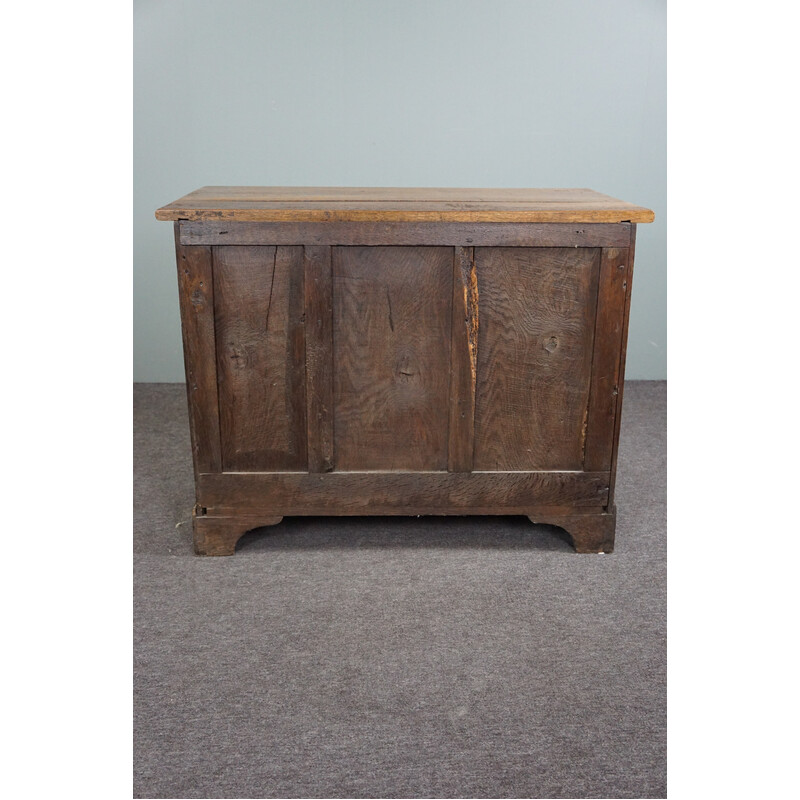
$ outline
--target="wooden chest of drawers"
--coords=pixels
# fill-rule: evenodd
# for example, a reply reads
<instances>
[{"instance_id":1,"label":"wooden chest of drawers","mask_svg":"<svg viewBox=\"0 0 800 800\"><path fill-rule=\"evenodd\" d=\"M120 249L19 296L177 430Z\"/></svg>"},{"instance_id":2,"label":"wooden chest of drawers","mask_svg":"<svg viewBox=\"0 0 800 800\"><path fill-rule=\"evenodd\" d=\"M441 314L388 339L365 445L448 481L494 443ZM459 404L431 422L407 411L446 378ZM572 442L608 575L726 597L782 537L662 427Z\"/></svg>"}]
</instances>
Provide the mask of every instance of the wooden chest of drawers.
<instances>
[{"instance_id":1,"label":"wooden chest of drawers","mask_svg":"<svg viewBox=\"0 0 800 800\"><path fill-rule=\"evenodd\" d=\"M653 212L585 189L389 189L206 187L156 211L157 219L174 221L185 361L196 487L194 539L198 554L231 555L241 534L292 515L417 515L514 514L563 527L579 552L612 552L615 526L614 485L636 223L652 221Z\"/></svg>"}]
</instances>

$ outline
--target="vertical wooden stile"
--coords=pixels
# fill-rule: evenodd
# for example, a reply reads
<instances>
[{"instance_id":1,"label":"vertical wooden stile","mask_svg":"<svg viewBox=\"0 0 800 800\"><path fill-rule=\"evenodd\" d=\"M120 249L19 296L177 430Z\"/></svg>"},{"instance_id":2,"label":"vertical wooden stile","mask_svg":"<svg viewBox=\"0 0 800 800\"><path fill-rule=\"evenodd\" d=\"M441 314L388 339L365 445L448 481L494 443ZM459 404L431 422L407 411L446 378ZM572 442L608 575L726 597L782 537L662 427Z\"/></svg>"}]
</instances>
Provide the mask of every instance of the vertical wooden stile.
<instances>
[{"instance_id":1,"label":"vertical wooden stile","mask_svg":"<svg viewBox=\"0 0 800 800\"><path fill-rule=\"evenodd\" d=\"M209 246L184 246L180 244L180 222L174 223L185 369L194 470L196 475L221 471L221 451L217 386L212 251Z\"/></svg>"},{"instance_id":2,"label":"vertical wooden stile","mask_svg":"<svg viewBox=\"0 0 800 800\"><path fill-rule=\"evenodd\" d=\"M334 469L333 436L333 298L331 248L327 246L308 246L304 248L305 280L305 350L306 372L308 472L328 472Z\"/></svg>"},{"instance_id":3,"label":"vertical wooden stile","mask_svg":"<svg viewBox=\"0 0 800 800\"><path fill-rule=\"evenodd\" d=\"M451 372L449 414L448 459L448 472L471 472L473 465L475 401L479 320L479 302L476 269L474 259L474 247L455 247L454 251L451 350Z\"/></svg>"},{"instance_id":4,"label":"vertical wooden stile","mask_svg":"<svg viewBox=\"0 0 800 800\"><path fill-rule=\"evenodd\" d=\"M289 423L288 439L290 452L296 457L297 467L304 467L307 461L307 428L306 423L307 407L305 363L305 266L304 249L298 246L284 247L278 246L276 254L276 263L285 260L288 266L289 279L286 360L286 406Z\"/></svg>"},{"instance_id":5,"label":"vertical wooden stile","mask_svg":"<svg viewBox=\"0 0 800 800\"><path fill-rule=\"evenodd\" d=\"M584 471L601 472L609 471L611 467L616 415L621 378L620 371L620 361L623 338L623 320L628 294L628 267L630 259L628 248L604 248L601 260L592 368L592 379L587 416L587 425L584 449Z\"/></svg>"},{"instance_id":6,"label":"vertical wooden stile","mask_svg":"<svg viewBox=\"0 0 800 800\"><path fill-rule=\"evenodd\" d=\"M611 469L608 503L608 507L614 507L617 460L619 445L619 439L623 401L628 332L635 251L636 229L637 225L633 222L630 226L631 234L630 245L628 252L626 275L626 294L622 334L622 343L618 376L618 384L619 388L616 400L615 421L613 440L613 448L610 471Z\"/></svg>"}]
</instances>

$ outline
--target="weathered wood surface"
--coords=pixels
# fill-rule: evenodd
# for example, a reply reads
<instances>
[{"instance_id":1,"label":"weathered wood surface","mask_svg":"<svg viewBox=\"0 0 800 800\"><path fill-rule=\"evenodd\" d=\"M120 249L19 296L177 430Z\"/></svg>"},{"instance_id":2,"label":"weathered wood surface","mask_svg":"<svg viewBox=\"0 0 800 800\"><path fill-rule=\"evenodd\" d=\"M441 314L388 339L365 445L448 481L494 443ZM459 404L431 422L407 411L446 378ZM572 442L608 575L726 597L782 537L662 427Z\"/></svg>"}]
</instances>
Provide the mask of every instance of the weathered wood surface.
<instances>
[{"instance_id":1,"label":"weathered wood surface","mask_svg":"<svg viewBox=\"0 0 800 800\"><path fill-rule=\"evenodd\" d=\"M651 222L654 216L652 211L588 189L517 189L286 187L221 187L207 186L157 210L155 218L163 220L225 219L247 221L319 221L323 220L378 221L530 222Z\"/></svg>"},{"instance_id":2,"label":"weathered wood surface","mask_svg":"<svg viewBox=\"0 0 800 800\"><path fill-rule=\"evenodd\" d=\"M193 536L195 551L198 555L217 556L228 556L234 554L237 541L247 532L259 527L275 525L281 522L282 517L265 515L261 516L233 515L227 516L208 516L196 507L193 513Z\"/></svg>"},{"instance_id":3,"label":"weathered wood surface","mask_svg":"<svg viewBox=\"0 0 800 800\"><path fill-rule=\"evenodd\" d=\"M187 393L194 470L196 475L202 472L219 471L222 465L220 440L215 349L214 297L211 248L195 246L187 247L179 244L177 224L175 225L176 253Z\"/></svg>"},{"instance_id":4,"label":"weathered wood surface","mask_svg":"<svg viewBox=\"0 0 800 800\"><path fill-rule=\"evenodd\" d=\"M304 329L303 249L299 247L214 247L214 283L216 318L217 364L223 468L227 470L272 470L305 468L307 464Z\"/></svg>"},{"instance_id":5,"label":"weathered wood surface","mask_svg":"<svg viewBox=\"0 0 800 800\"><path fill-rule=\"evenodd\" d=\"M475 248L479 301L479 322L474 461L475 470L548 470L581 469L583 465L583 443L591 373L591 359L600 250L587 248Z\"/></svg>"},{"instance_id":6,"label":"weathered wood surface","mask_svg":"<svg viewBox=\"0 0 800 800\"><path fill-rule=\"evenodd\" d=\"M573 514L563 515L551 514L546 511L540 511L528 516L532 522L558 526L570 534L575 548L578 553L613 553L615 538L616 510L612 507L600 514Z\"/></svg>"},{"instance_id":7,"label":"weathered wood surface","mask_svg":"<svg viewBox=\"0 0 800 800\"><path fill-rule=\"evenodd\" d=\"M322 474L294 473L238 473L206 474L199 476L199 504L210 509L233 507L241 509L267 510L277 515L336 514L530 514L533 507L570 505L600 507L608 502L608 473L564 472L483 472L459 473L419 472L334 472Z\"/></svg>"},{"instance_id":8,"label":"weathered wood surface","mask_svg":"<svg viewBox=\"0 0 800 800\"><path fill-rule=\"evenodd\" d=\"M636 225L631 225L631 240L627 255L626 280L626 296L622 328L622 335L620 361L618 377L619 390L616 399L615 421L612 442L612 455L610 469L609 506L613 506L615 499L615 490L621 419L622 417L625 369L632 288L636 233Z\"/></svg>"},{"instance_id":9,"label":"weathered wood surface","mask_svg":"<svg viewBox=\"0 0 800 800\"><path fill-rule=\"evenodd\" d=\"M336 470L431 470L447 468L447 441L453 257L452 248L372 247L333 248L334 449Z\"/></svg>"},{"instance_id":10,"label":"weathered wood surface","mask_svg":"<svg viewBox=\"0 0 800 800\"><path fill-rule=\"evenodd\" d=\"M606 471L610 469L611 463L618 395L620 388L620 366L624 312L627 295L627 277L628 251L610 247L602 251L595 337L592 368L592 381L588 414L584 467L588 470Z\"/></svg>"},{"instance_id":11,"label":"weathered wood surface","mask_svg":"<svg viewBox=\"0 0 800 800\"><path fill-rule=\"evenodd\" d=\"M448 470L452 472L469 472L473 468L475 397L477 374L477 356L479 321L479 296L473 248L455 248L453 266L452 333L450 367L450 410L448 438Z\"/></svg>"},{"instance_id":12,"label":"weathered wood surface","mask_svg":"<svg viewBox=\"0 0 800 800\"><path fill-rule=\"evenodd\" d=\"M615 510L607 511L599 507L538 507L528 515L530 520L537 524L547 524L560 527L569 534L578 553L613 553L615 533ZM198 514L196 509L193 518L195 551L198 555L217 556L233 555L238 541L245 533L259 528L277 525L284 518L267 514L245 513L235 510L224 509L222 513ZM442 514L441 508L437 508L433 513ZM497 513L494 508L489 513Z\"/></svg>"},{"instance_id":13,"label":"weathered wood surface","mask_svg":"<svg viewBox=\"0 0 800 800\"><path fill-rule=\"evenodd\" d=\"M652 220L652 212L587 190L517 190L206 187L156 212L160 219L174 219L186 368L198 508L194 524L197 552L231 554L240 535L289 515L519 514L566 529L580 552L611 552L614 544L614 491L636 222Z\"/></svg>"},{"instance_id":14,"label":"weathered wood surface","mask_svg":"<svg viewBox=\"0 0 800 800\"><path fill-rule=\"evenodd\" d=\"M628 247L630 240L630 223L526 223L392 222L347 222L337 221L315 222L253 222L204 220L180 222L181 242L188 245L406 245L580 247Z\"/></svg>"},{"instance_id":15,"label":"weathered wood surface","mask_svg":"<svg viewBox=\"0 0 800 800\"><path fill-rule=\"evenodd\" d=\"M333 394L333 297L331 251L329 247L310 246L304 248L305 264L305 305L307 422L308 466L309 472L328 472L334 468L333 416L334 407Z\"/></svg>"}]
</instances>

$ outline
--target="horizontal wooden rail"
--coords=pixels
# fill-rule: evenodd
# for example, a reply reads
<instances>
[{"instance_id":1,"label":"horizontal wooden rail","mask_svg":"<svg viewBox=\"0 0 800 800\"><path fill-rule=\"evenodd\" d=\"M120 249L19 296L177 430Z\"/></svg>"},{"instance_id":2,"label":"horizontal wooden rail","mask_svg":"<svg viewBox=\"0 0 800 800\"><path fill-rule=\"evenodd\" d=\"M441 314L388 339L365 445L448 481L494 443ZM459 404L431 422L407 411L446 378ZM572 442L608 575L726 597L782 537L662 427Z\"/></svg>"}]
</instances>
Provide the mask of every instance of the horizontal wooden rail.
<instances>
[{"instance_id":1,"label":"horizontal wooden rail","mask_svg":"<svg viewBox=\"0 0 800 800\"><path fill-rule=\"evenodd\" d=\"M314 474L293 472L269 473L230 472L201 474L198 481L198 501L201 506L209 509L231 507L262 512L269 510L273 515L464 514L524 514L534 507L566 505L600 507L608 502L609 473L563 472L490 472L450 473L437 472L335 472Z\"/></svg>"},{"instance_id":2,"label":"horizontal wooden rail","mask_svg":"<svg viewBox=\"0 0 800 800\"><path fill-rule=\"evenodd\" d=\"M285 222L180 221L180 243L184 245L396 245L562 247L629 247L631 224L577 223L489 223Z\"/></svg>"}]
</instances>

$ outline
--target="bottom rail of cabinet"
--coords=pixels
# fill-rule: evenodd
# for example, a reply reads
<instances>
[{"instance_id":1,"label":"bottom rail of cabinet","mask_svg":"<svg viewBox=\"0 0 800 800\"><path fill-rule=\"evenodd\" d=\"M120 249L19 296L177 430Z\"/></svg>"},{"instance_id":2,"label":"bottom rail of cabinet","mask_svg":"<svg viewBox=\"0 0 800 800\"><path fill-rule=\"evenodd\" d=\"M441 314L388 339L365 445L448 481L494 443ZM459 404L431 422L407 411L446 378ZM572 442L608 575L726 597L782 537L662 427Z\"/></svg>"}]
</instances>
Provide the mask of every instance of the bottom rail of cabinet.
<instances>
[{"instance_id":1,"label":"bottom rail of cabinet","mask_svg":"<svg viewBox=\"0 0 800 800\"><path fill-rule=\"evenodd\" d=\"M388 513L369 509L339 511L328 509L313 513L292 513L285 516L356 516L360 515L393 516L488 515L525 515L532 523L558 526L568 533L577 553L612 553L614 548L616 517L616 507L584 507L497 508L417 509L413 511L392 510ZM284 517L268 511L261 512L248 509L241 512L228 508L207 509L198 505L194 507L193 518L194 545L197 555L216 556L233 555L238 541L245 533L263 527L277 525Z\"/></svg>"}]
</instances>

